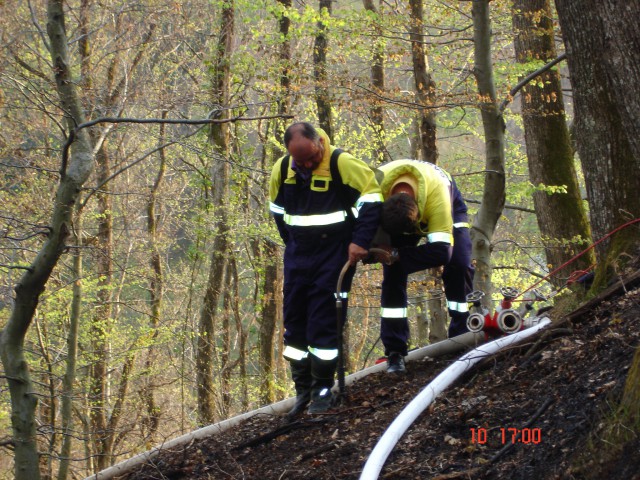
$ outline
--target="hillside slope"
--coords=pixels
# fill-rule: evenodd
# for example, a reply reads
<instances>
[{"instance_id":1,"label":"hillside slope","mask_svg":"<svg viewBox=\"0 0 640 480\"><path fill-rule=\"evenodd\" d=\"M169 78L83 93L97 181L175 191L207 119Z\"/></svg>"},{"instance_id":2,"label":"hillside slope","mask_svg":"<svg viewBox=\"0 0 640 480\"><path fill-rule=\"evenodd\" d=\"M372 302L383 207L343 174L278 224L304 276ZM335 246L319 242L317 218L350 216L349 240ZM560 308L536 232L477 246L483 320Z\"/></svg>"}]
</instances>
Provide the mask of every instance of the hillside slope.
<instances>
[{"instance_id":1,"label":"hillside slope","mask_svg":"<svg viewBox=\"0 0 640 480\"><path fill-rule=\"evenodd\" d=\"M640 479L640 442L637 438L611 459L603 462L604 455L588 453L587 447L598 435L622 391L635 349L640 345L640 275L636 272L624 282L566 317L553 319L555 324L527 342L485 359L441 395L417 420L401 439L388 459L379 478L398 479L572 479L587 478ZM299 421L287 424L281 416L257 416L222 434L159 454L150 461L119 479L358 479L369 454L386 428L415 395L459 355L408 363L407 375L397 376L380 373L363 378L347 388L347 397L339 407L327 414L315 417L303 416ZM523 441L510 447L511 428L524 429Z\"/></svg>"}]
</instances>

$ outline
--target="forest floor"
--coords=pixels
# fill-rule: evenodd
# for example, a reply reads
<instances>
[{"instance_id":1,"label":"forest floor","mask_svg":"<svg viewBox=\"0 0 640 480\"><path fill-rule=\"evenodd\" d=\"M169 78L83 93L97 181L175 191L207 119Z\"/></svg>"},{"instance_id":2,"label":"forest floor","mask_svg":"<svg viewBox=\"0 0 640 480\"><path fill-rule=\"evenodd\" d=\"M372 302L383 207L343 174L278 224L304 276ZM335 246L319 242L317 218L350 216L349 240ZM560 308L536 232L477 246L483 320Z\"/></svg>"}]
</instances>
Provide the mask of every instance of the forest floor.
<instances>
[{"instance_id":1,"label":"forest floor","mask_svg":"<svg viewBox=\"0 0 640 480\"><path fill-rule=\"evenodd\" d=\"M602 440L621 396L634 353L640 344L640 271L635 270L618 285L570 313L557 318L552 309L549 313L554 325L525 342L481 361L437 398L403 435L387 459L379 478L394 479L640 479L640 440L636 434L617 446ZM305 415L290 424L283 417L258 415L223 433L160 453L133 471L119 477L123 480L180 479L358 479L370 453L383 433L403 408L434 378L462 354L408 362L406 375L378 373L367 376L348 386L343 404L326 414L312 417ZM522 429L521 441L510 446L511 428Z\"/></svg>"}]
</instances>

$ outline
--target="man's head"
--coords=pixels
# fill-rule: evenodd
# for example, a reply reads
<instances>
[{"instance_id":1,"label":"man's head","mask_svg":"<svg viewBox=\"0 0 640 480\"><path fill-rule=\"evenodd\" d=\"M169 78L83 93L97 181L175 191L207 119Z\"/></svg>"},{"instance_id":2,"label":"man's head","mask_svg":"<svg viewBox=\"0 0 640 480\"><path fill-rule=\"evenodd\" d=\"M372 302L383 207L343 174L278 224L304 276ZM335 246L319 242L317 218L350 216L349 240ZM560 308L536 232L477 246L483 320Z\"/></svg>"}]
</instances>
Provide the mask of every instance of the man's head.
<instances>
[{"instance_id":1,"label":"man's head","mask_svg":"<svg viewBox=\"0 0 640 480\"><path fill-rule=\"evenodd\" d=\"M419 215L419 211L418 206L413 196L403 192L404 193L396 193L390 196L383 204L381 220L381 226L389 234L415 233L418 229Z\"/></svg>"},{"instance_id":2,"label":"man's head","mask_svg":"<svg viewBox=\"0 0 640 480\"><path fill-rule=\"evenodd\" d=\"M316 129L310 124L306 122L297 122L288 127L284 136L284 143L297 168L304 171L313 171L321 163L324 153L324 141Z\"/></svg>"}]
</instances>

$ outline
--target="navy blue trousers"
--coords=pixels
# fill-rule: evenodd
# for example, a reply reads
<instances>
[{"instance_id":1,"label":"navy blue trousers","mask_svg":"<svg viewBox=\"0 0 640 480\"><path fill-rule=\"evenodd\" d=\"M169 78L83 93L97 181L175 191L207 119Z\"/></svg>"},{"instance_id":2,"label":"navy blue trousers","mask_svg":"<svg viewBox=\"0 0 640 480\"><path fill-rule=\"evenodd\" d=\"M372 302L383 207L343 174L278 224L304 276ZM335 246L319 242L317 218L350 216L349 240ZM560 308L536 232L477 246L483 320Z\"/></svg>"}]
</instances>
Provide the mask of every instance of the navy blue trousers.
<instances>
[{"instance_id":1,"label":"navy blue trousers","mask_svg":"<svg viewBox=\"0 0 640 480\"><path fill-rule=\"evenodd\" d=\"M451 321L448 333L449 338L467 332L466 323L468 315L466 295L472 291L473 285L473 268L471 264L471 243L468 228L454 228L454 245L451 258L444 268L442 277ZM407 276L398 262L390 266L383 265L383 278L381 300L381 306L385 309L398 309L407 307ZM410 334L407 316L392 318L381 316L381 340L385 349L385 356L394 351L406 356ZM401 245L395 237L393 243L397 247L417 244L420 238L411 236L404 236Z\"/></svg>"},{"instance_id":2,"label":"navy blue trousers","mask_svg":"<svg viewBox=\"0 0 640 480\"><path fill-rule=\"evenodd\" d=\"M466 299L467 294L472 292L473 288L473 284L474 268L471 264L471 242L468 228L454 228L454 246L451 259L444 267L442 277L448 308L448 312L451 320L448 331L449 338L468 332L466 324L469 314Z\"/></svg>"},{"instance_id":3,"label":"navy blue trousers","mask_svg":"<svg viewBox=\"0 0 640 480\"><path fill-rule=\"evenodd\" d=\"M342 238L326 238L320 237L301 240L290 240L285 248L284 265L284 341L285 345L304 351L309 347L327 350L338 348L337 334L338 322L338 314L336 306L336 288L340 273L348 258L348 247L349 241ZM349 293L355 269L351 267L344 277L341 292ZM343 297L343 306L340 322L345 323L348 300Z\"/></svg>"}]
</instances>

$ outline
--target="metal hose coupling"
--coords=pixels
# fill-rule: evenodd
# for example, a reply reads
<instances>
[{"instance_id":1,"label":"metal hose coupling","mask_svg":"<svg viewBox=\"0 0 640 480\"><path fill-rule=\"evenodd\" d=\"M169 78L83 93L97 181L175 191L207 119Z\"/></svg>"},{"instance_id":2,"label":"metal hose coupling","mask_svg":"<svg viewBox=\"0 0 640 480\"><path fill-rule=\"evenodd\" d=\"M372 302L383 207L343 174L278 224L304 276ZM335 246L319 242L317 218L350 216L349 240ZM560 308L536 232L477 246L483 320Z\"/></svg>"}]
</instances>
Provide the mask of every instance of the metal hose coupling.
<instances>
[{"instance_id":1,"label":"metal hose coupling","mask_svg":"<svg viewBox=\"0 0 640 480\"><path fill-rule=\"evenodd\" d=\"M467 329L472 332L477 333L475 332L480 332L484 329L485 323L485 316L478 312L474 312L469 315L467 319Z\"/></svg>"},{"instance_id":2,"label":"metal hose coupling","mask_svg":"<svg viewBox=\"0 0 640 480\"><path fill-rule=\"evenodd\" d=\"M503 332L507 334L513 333L521 330L523 323L522 317L518 311L511 309L506 309L499 312L496 319L497 327Z\"/></svg>"}]
</instances>

